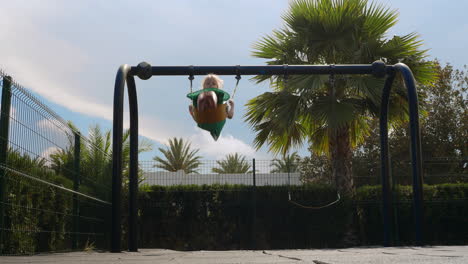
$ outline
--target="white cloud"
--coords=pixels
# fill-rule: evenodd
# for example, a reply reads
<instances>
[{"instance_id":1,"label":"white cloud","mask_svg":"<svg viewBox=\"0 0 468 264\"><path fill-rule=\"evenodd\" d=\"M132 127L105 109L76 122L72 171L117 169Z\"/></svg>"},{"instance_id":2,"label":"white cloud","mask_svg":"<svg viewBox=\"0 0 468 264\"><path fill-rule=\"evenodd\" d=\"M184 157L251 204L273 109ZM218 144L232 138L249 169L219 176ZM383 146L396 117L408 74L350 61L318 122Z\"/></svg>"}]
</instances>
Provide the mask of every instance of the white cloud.
<instances>
[{"instance_id":1,"label":"white cloud","mask_svg":"<svg viewBox=\"0 0 468 264\"><path fill-rule=\"evenodd\" d=\"M40 133L42 137L46 140L62 147L64 147L70 144L70 137L74 137L72 133L65 125L54 119L42 119L37 121L36 126L38 130L36 132Z\"/></svg>"},{"instance_id":2,"label":"white cloud","mask_svg":"<svg viewBox=\"0 0 468 264\"><path fill-rule=\"evenodd\" d=\"M11 1L2 6L2 14L0 22L4 30L0 31L0 68L4 68L19 83L50 101L75 112L112 121L113 117L112 102L115 73L118 66L123 63L135 63L143 60L160 63L164 65L181 64L242 63L248 61L249 45L258 36L258 29L249 27L242 30L238 30L243 26L251 23L247 20L239 21L236 12L223 13L226 4L194 3L167 2L162 5L156 5L152 2L143 3L137 7L130 2L120 2L111 6L93 1L83 1L73 2L32 0L30 1ZM139 96L140 110L139 131L141 135L160 143L165 143L169 138L176 137L192 138L204 154L214 157L220 157L233 152L238 152L248 156L253 156L255 152L253 148L241 140L231 135L223 135L217 142L213 141L210 135L199 130L194 134L183 118L177 117L167 109L186 109L186 99L160 89L146 89L145 96ZM230 3L236 10L248 13L250 17L257 19L257 13L254 9L243 10L243 6L252 6L250 0L238 3ZM213 39L207 37L204 29L210 26L218 17L222 24L209 30L220 36ZM139 24L144 26L136 28L122 19L122 10L126 11L130 19L138 16ZM272 26L265 17L261 31L269 31ZM172 83L163 78L157 78L162 80L160 86L177 86L176 82ZM152 99L162 95L169 97L156 105ZM137 83L142 90L151 87L151 82ZM124 126L128 129L128 113L124 113ZM284 4L274 3L276 13ZM151 108L145 106L149 101L155 105ZM192 21L191 27L187 28L187 21ZM274 15L274 20L279 20L279 16ZM186 39L191 39L188 47ZM202 15L208 11L210 16ZM253 3L260 6L265 3ZM237 44L233 46L233 39Z\"/></svg>"},{"instance_id":3,"label":"white cloud","mask_svg":"<svg viewBox=\"0 0 468 264\"><path fill-rule=\"evenodd\" d=\"M29 89L40 94L52 102L62 105L73 111L79 112L89 115L102 117L108 119L112 118L112 110L95 101L87 91L94 89L88 82L88 87L83 87L86 67L93 62L92 58L81 48L74 43L55 36L48 31L45 25L51 22L45 18L49 12L52 18L57 11L52 5L46 8L40 2L32 2L27 5L29 8L14 5L6 8L5 13L0 18L0 22L5 30L0 33L0 56L2 60L2 65L8 74L12 75L15 80ZM42 17L33 13L35 5L38 9L37 13L46 13ZM18 17L19 12L24 13L24 17Z\"/></svg>"},{"instance_id":4,"label":"white cloud","mask_svg":"<svg viewBox=\"0 0 468 264\"><path fill-rule=\"evenodd\" d=\"M169 124L165 122L160 121L156 118L144 115L139 115L139 134L144 136L161 144L166 144L169 138L176 137L185 137L189 135L183 131L174 125ZM129 127L128 121L128 113L125 113L124 116L125 121L124 123L124 127L127 128Z\"/></svg>"},{"instance_id":5,"label":"white cloud","mask_svg":"<svg viewBox=\"0 0 468 264\"><path fill-rule=\"evenodd\" d=\"M37 120L36 126L41 129L50 131L54 131L58 129L59 128L57 124L52 121L48 119L42 119L38 121Z\"/></svg>"},{"instance_id":6,"label":"white cloud","mask_svg":"<svg viewBox=\"0 0 468 264\"><path fill-rule=\"evenodd\" d=\"M100 74L89 72L97 68L90 68L98 59L93 57L96 51L86 49L67 39L51 33L45 25L55 19L63 20L62 11L67 9L62 3L43 5L40 0L26 4L21 3L5 6L4 15L0 16L0 22L5 30L0 31L0 55L2 61L0 66L19 83L49 100L65 107L72 111L111 121L113 120L112 97L113 93L113 81L109 82L105 89L97 89L100 83L95 81ZM140 113L140 134L161 143L166 141L170 136L183 136L185 135L172 132L182 130L159 121L157 118ZM45 121L37 123L42 129L53 129L52 124ZM128 111L124 115L124 125L128 129ZM25 15L21 18L17 17L20 12ZM113 80L114 74L105 79ZM33 12L36 8L42 12ZM12 115L16 112L12 109Z\"/></svg>"},{"instance_id":7,"label":"white cloud","mask_svg":"<svg viewBox=\"0 0 468 264\"><path fill-rule=\"evenodd\" d=\"M42 152L39 156L40 157L45 159L46 161L46 165L49 166L51 165L51 162L50 155L58 152L59 150L60 152L60 148L53 146L51 147L49 147L43 151Z\"/></svg>"},{"instance_id":8,"label":"white cloud","mask_svg":"<svg viewBox=\"0 0 468 264\"><path fill-rule=\"evenodd\" d=\"M222 133L216 142L208 132L197 127L194 127L193 130L188 133L180 130L170 128L166 131L157 128L165 124L160 123L153 119L146 117L140 118L140 123L147 124L140 129L140 134L163 145L167 145L169 140L174 137L180 137L188 140L194 148L200 149L199 154L203 156L203 159L223 159L227 154L238 153L244 155L248 158L268 158L267 154L256 152L256 150L248 144L241 140L229 134L223 135ZM171 131L170 133L166 132Z\"/></svg>"},{"instance_id":9,"label":"white cloud","mask_svg":"<svg viewBox=\"0 0 468 264\"><path fill-rule=\"evenodd\" d=\"M18 82L29 89L40 94L52 102L62 105L71 110L77 112L92 116L97 116L108 120L112 120L112 108L99 103L93 102L93 100L82 96L79 87L76 87L73 82L63 82L54 77L55 73L49 72L45 69L41 68L39 63L21 58L17 57L13 58L8 58L4 61L12 75L19 77ZM22 74L21 72L26 72L26 74Z\"/></svg>"},{"instance_id":10,"label":"white cloud","mask_svg":"<svg viewBox=\"0 0 468 264\"><path fill-rule=\"evenodd\" d=\"M229 134L220 136L216 142L207 131L205 131L197 128L196 133L190 136L189 139L192 143L192 146L200 149L200 154L207 158L221 159L228 154L236 153L236 152L244 155L250 158L257 156L255 149L241 140L236 138Z\"/></svg>"}]
</instances>

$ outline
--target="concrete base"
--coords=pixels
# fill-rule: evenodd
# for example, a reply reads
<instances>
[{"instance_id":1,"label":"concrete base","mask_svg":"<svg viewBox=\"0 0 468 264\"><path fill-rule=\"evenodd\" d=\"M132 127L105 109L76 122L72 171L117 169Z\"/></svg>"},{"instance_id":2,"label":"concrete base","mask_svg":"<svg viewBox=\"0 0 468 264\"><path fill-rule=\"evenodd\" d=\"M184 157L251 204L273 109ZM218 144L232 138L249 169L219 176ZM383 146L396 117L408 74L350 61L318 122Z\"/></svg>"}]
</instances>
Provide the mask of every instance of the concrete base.
<instances>
[{"instance_id":1,"label":"concrete base","mask_svg":"<svg viewBox=\"0 0 468 264\"><path fill-rule=\"evenodd\" d=\"M125 264L136 263L140 264L147 263L191 263L195 264L216 263L287 263L310 263L321 264L354 263L358 264L369 263L449 263L468 264L468 246L436 246L434 247L404 247L384 248L380 247L366 248L331 249L298 250L234 251L178 251L159 249L142 249L136 253L125 252L119 253L79 252L66 253L44 254L29 256L0 256L0 263L4 264L11 263L84 263L89 264L96 263L101 264L120 263Z\"/></svg>"}]
</instances>

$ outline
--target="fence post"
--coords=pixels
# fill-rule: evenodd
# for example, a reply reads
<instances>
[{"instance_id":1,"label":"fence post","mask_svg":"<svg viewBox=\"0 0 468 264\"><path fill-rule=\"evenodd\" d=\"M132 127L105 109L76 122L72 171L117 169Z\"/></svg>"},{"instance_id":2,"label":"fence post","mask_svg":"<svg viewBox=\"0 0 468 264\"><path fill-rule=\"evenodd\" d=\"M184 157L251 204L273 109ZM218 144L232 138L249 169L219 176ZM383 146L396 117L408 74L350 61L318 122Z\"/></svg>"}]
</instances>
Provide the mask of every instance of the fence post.
<instances>
[{"instance_id":1,"label":"fence post","mask_svg":"<svg viewBox=\"0 0 468 264\"><path fill-rule=\"evenodd\" d=\"M4 76L3 79L3 85L1 101L0 124L0 165L2 166L6 165L7 160L7 156L9 137L9 124L10 120L11 100L11 88L12 80L10 76ZM4 224L5 199L7 190L7 184L5 180L6 172L4 168L0 167L0 253L4 252L3 251L3 233L6 228Z\"/></svg>"},{"instance_id":2,"label":"fence post","mask_svg":"<svg viewBox=\"0 0 468 264\"><path fill-rule=\"evenodd\" d=\"M80 184L80 156L81 140L79 132L75 132L74 135L74 175L73 182L74 180L73 190L78 192ZM79 220L79 216L80 212L77 194L73 194L73 226L72 245L72 249L78 249L78 242Z\"/></svg>"},{"instance_id":3,"label":"fence post","mask_svg":"<svg viewBox=\"0 0 468 264\"><path fill-rule=\"evenodd\" d=\"M256 249L256 170L255 157L252 161L252 174L253 178L252 195L252 210L251 229L251 245L252 249Z\"/></svg>"}]
</instances>

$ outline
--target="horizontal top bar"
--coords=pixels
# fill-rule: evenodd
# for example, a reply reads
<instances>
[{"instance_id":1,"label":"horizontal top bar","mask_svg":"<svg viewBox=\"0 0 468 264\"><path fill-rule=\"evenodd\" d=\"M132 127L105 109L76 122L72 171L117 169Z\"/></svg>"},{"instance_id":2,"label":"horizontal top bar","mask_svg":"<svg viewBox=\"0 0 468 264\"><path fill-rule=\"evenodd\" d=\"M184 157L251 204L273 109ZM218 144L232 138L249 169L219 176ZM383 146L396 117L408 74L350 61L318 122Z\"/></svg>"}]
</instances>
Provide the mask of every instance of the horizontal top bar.
<instances>
[{"instance_id":1,"label":"horizontal top bar","mask_svg":"<svg viewBox=\"0 0 468 264\"><path fill-rule=\"evenodd\" d=\"M143 71L149 76L149 68L151 68L151 76L160 75L204 75L212 73L220 75L282 75L286 74L293 75L322 74L375 74L378 72L385 74L391 69L393 69L393 65L385 65L382 63L376 63L372 64L361 64L339 65L275 65L253 66L170 66L151 66L148 64L130 67L129 75L140 75Z\"/></svg>"}]
</instances>

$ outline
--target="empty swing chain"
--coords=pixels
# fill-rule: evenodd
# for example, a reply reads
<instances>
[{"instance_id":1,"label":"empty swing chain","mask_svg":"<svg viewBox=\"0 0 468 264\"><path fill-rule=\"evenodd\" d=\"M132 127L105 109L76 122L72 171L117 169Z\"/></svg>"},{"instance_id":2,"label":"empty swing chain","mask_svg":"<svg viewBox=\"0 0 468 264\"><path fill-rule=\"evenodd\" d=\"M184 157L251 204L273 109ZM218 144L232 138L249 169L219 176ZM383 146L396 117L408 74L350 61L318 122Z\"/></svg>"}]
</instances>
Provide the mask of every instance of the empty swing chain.
<instances>
[{"instance_id":1,"label":"empty swing chain","mask_svg":"<svg viewBox=\"0 0 468 264\"><path fill-rule=\"evenodd\" d=\"M291 196L290 185L289 180L288 183L288 201L293 204L299 207L307 209L321 209L326 208L335 204L339 202L341 199L340 193L337 190L337 199L334 201L324 205L320 206L307 206L300 204L297 202L292 200ZM330 65L330 70L329 83L331 87L332 91L331 90L333 99L335 99L335 75L334 68L335 70L335 65L331 64L333 65ZM287 65L284 65L285 71L284 87L286 88L287 82Z\"/></svg>"}]
</instances>

